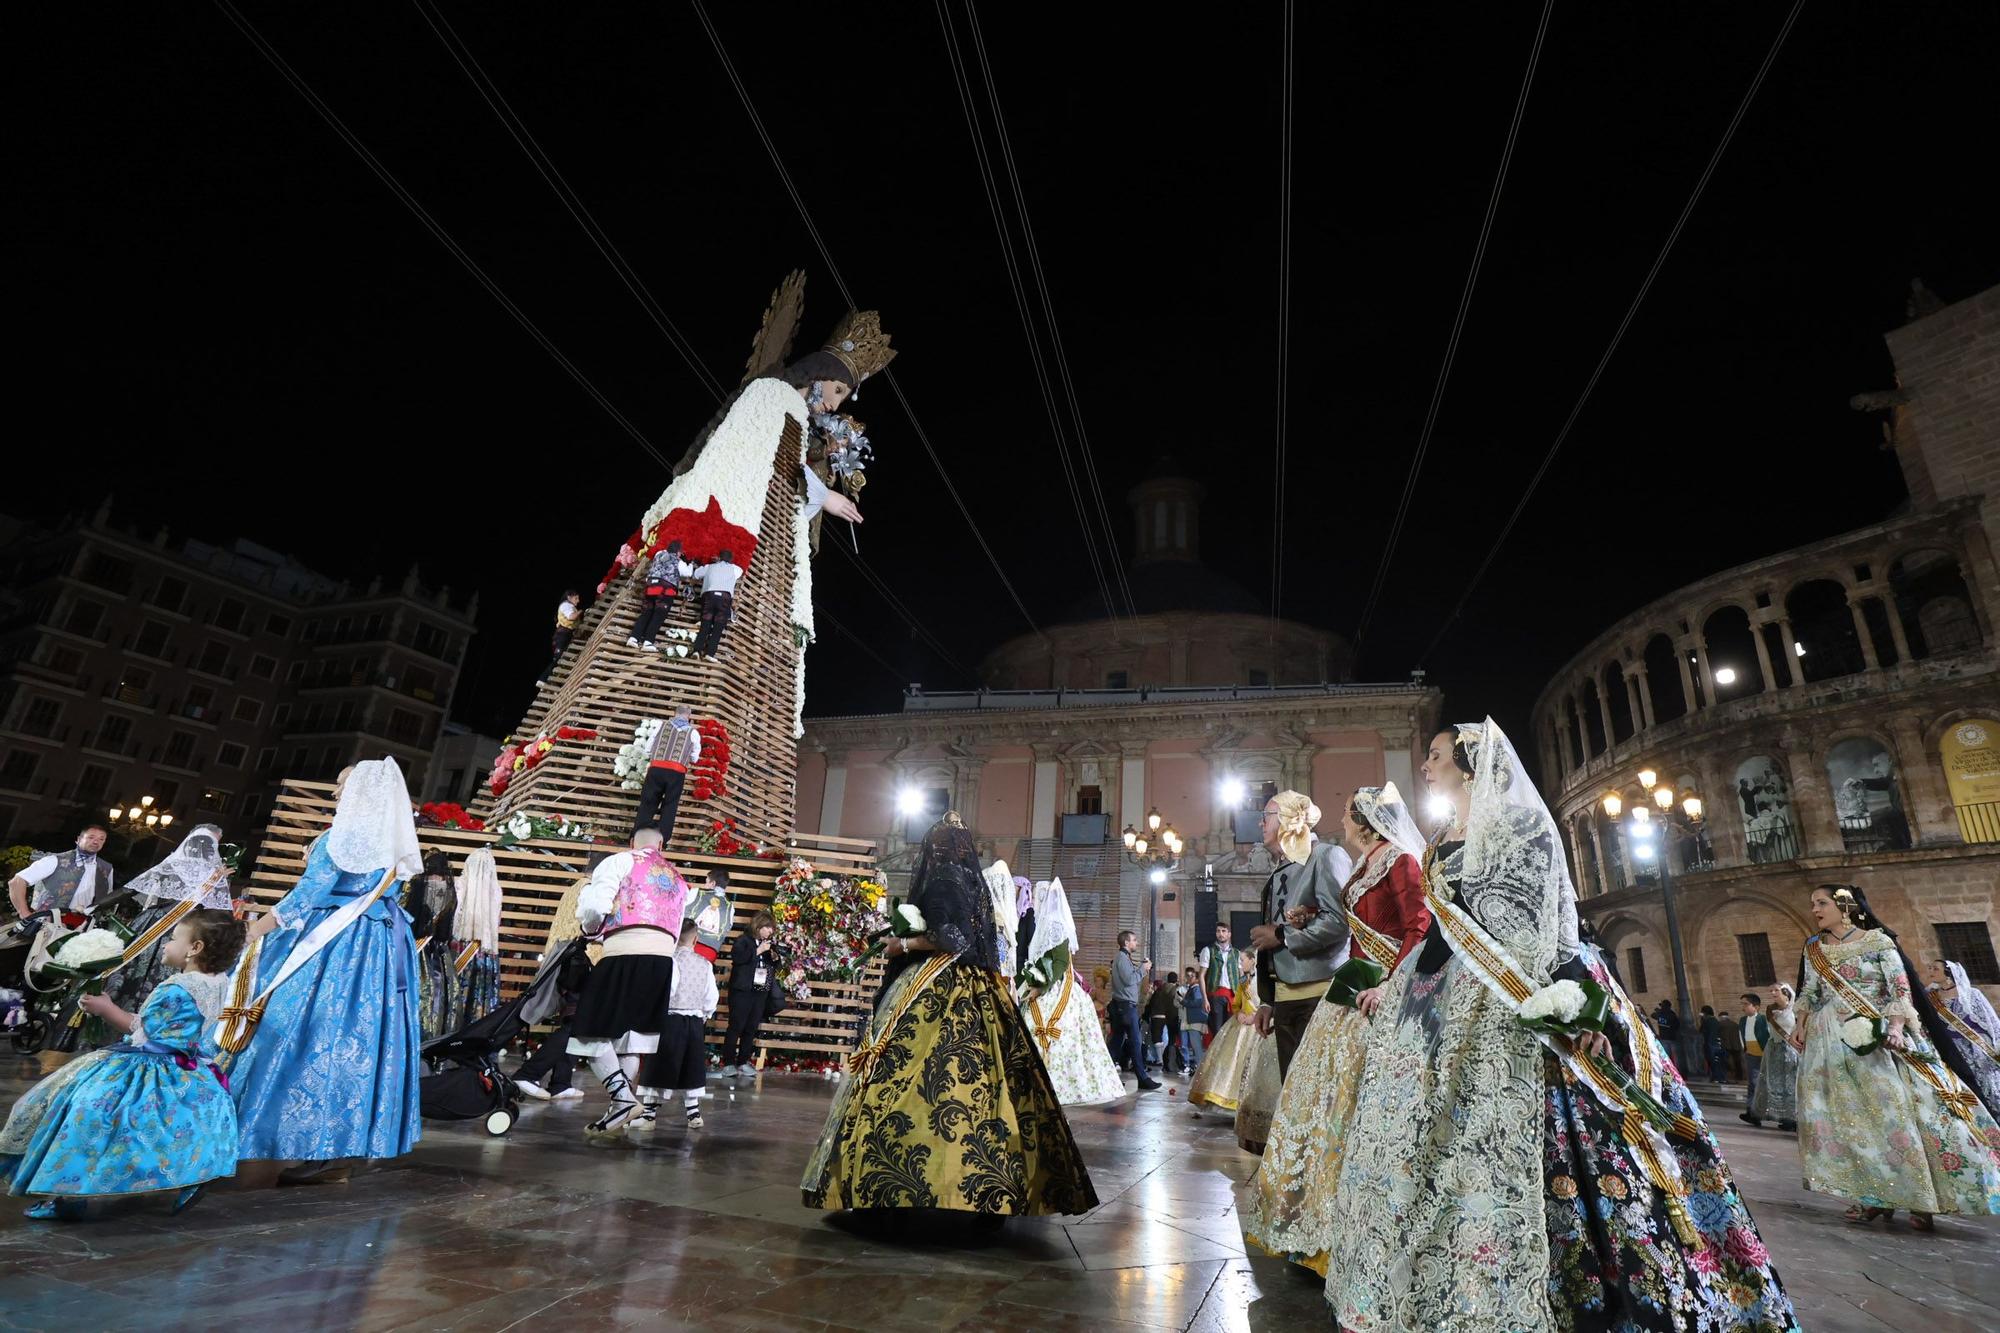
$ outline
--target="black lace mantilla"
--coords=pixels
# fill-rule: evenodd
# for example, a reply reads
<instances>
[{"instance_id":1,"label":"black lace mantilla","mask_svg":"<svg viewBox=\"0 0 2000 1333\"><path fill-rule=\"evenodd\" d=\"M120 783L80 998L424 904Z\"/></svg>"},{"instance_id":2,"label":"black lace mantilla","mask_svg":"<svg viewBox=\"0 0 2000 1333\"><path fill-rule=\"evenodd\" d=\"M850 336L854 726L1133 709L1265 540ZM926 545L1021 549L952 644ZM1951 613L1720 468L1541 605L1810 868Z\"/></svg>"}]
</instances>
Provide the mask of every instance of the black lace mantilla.
<instances>
[{"instance_id":1,"label":"black lace mantilla","mask_svg":"<svg viewBox=\"0 0 2000 1333\"><path fill-rule=\"evenodd\" d=\"M1000 967L995 920L972 833L965 828L940 822L925 836L908 901L922 913L929 938L939 949L975 965L995 971ZM924 953L901 956L891 961L884 978L882 992L904 968L925 958Z\"/></svg>"}]
</instances>

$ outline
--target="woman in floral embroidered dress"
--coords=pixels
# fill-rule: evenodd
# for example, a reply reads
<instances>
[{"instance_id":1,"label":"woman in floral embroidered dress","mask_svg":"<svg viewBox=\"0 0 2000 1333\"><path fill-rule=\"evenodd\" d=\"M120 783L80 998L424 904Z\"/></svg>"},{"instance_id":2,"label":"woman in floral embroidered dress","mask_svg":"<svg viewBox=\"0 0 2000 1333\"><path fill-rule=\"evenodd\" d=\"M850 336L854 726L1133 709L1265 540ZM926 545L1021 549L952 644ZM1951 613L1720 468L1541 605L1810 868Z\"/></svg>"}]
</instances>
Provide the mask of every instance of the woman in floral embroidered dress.
<instances>
[{"instance_id":1,"label":"woman in floral embroidered dress","mask_svg":"<svg viewBox=\"0 0 2000 1333\"><path fill-rule=\"evenodd\" d=\"M1799 997L1800 1021L1790 1040L1803 1054L1798 1080L1800 1147L1806 1188L1850 1200L1847 1220L1863 1224L1908 1208L1914 1230L1932 1231L1934 1213L2000 1214L2000 1126L1976 1094L1971 1078L1894 935L1872 913L1859 888L1828 884L1813 891L1810 909L1821 932L1808 941ZM1878 1045L1848 1025L1861 1014L1859 999L1881 1020Z\"/></svg>"},{"instance_id":2,"label":"woman in floral embroidered dress","mask_svg":"<svg viewBox=\"0 0 2000 1333\"><path fill-rule=\"evenodd\" d=\"M1247 1187L1242 1216L1246 1237L1271 1254L1288 1257L1323 1277L1331 1239L1331 1215L1350 1116L1358 1093L1371 1014L1380 998L1379 986L1360 995L1358 1007L1323 1003L1308 1025L1280 1094L1261 1164ZM1419 944L1430 926L1418 857L1424 850L1424 840L1393 782L1385 787L1360 787L1344 813L1344 840L1358 861L1341 894L1345 910L1376 933L1377 962L1391 969ZM1375 951L1356 939L1353 956L1375 957Z\"/></svg>"},{"instance_id":3,"label":"woman in floral embroidered dress","mask_svg":"<svg viewBox=\"0 0 2000 1333\"><path fill-rule=\"evenodd\" d=\"M1098 1200L1038 1049L1000 969L995 915L970 832L950 813L925 836L909 899L925 923L922 935L888 942L889 965L851 1077L842 1081L802 1180L805 1206L832 1210L930 1208L1003 1216L1088 1212Z\"/></svg>"},{"instance_id":4,"label":"woman in floral embroidered dress","mask_svg":"<svg viewBox=\"0 0 2000 1333\"><path fill-rule=\"evenodd\" d=\"M1491 719L1440 733L1431 743L1423 778L1454 804L1452 824L1432 847L1425 867L1434 919L1420 949L1405 958L1382 990L1336 1195L1327 1294L1342 1328L1364 1330L1730 1330L1740 1333L1790 1333L1798 1327L1790 1305L1691 1095L1598 955L1578 939L1574 899L1557 830L1504 733ZM1558 980L1596 980L1613 1004L1606 1032L1545 1044L1517 1016L1517 1005ZM1649 1130L1627 1142L1623 1117L1571 1071L1571 1061L1610 1058L1694 1134L1672 1140ZM1519 989L1514 999L1496 979L1505 973Z\"/></svg>"}]
</instances>

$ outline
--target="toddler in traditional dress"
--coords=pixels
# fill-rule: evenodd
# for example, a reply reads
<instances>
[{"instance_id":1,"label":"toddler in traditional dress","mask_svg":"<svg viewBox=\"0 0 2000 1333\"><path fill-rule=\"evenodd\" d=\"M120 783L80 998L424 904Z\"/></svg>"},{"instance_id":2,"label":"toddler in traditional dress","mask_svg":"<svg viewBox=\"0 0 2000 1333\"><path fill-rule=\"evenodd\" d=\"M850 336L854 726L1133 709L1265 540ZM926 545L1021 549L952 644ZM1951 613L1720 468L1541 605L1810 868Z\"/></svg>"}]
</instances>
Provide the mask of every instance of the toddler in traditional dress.
<instances>
[{"instance_id":1,"label":"toddler in traditional dress","mask_svg":"<svg viewBox=\"0 0 2000 1333\"><path fill-rule=\"evenodd\" d=\"M82 1008L128 1034L123 1041L70 1061L29 1090L15 1106L0 1134L0 1171L13 1195L52 1195L26 1212L33 1219L83 1220L95 1199L176 1189L175 1214L191 1205L211 1180L235 1175L238 1121L223 1077L209 1059L202 1032L220 1016L231 968L244 946L246 927L226 910L190 910L161 946L160 957L176 971L157 986L135 1016L101 994L83 997Z\"/></svg>"},{"instance_id":2,"label":"toddler in traditional dress","mask_svg":"<svg viewBox=\"0 0 2000 1333\"><path fill-rule=\"evenodd\" d=\"M681 1093L686 1126L691 1131L703 1127L700 1103L707 1070L705 1028L718 1006L719 996L712 962L702 953L698 920L691 916L683 924L675 957L668 1019L661 1032L657 1051L646 1058L640 1074L640 1094L647 1107L642 1119L648 1128L654 1123L656 1104L674 1091Z\"/></svg>"}]
</instances>

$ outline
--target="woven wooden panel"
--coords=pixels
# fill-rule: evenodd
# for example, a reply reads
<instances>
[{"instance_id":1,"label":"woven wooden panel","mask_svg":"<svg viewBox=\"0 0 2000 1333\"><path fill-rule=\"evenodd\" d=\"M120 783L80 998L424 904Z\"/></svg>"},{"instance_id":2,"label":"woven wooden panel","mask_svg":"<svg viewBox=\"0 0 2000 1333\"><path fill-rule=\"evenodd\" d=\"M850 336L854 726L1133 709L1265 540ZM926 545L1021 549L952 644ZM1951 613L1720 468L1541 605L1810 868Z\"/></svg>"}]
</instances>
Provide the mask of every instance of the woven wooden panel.
<instances>
[{"instance_id":1,"label":"woven wooden panel","mask_svg":"<svg viewBox=\"0 0 2000 1333\"><path fill-rule=\"evenodd\" d=\"M493 849L502 891L500 954L502 998L512 998L530 980L551 942L550 931L565 893L587 873L594 854L619 850L617 846L538 840L501 849L494 833L423 827L418 834L425 850L445 850L458 874L467 855L481 846ZM280 785L245 896L268 904L283 896L303 872L310 843L329 826L333 811L332 784L287 780ZM853 1049L879 983L879 963L860 984L815 984L813 994L764 1024L758 1046L765 1049L837 1056ZM783 860L721 856L675 851L673 861L697 885L708 869L720 866L729 872L736 932L746 928L756 911L769 905ZM875 874L875 846L867 841L800 834L785 851L839 874ZM719 1034L727 1029L729 964L726 948L720 963L721 1004L709 1028Z\"/></svg>"}]
</instances>

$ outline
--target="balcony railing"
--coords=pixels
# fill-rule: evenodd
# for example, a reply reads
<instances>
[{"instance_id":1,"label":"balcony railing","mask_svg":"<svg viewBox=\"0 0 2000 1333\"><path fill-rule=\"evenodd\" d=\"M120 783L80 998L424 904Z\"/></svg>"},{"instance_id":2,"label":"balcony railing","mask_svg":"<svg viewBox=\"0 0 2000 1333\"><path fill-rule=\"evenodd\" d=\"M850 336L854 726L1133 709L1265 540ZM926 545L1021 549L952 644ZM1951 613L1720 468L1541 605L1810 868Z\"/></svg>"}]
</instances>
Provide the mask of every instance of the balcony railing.
<instances>
[{"instance_id":1,"label":"balcony railing","mask_svg":"<svg viewBox=\"0 0 2000 1333\"><path fill-rule=\"evenodd\" d=\"M1804 846L1797 829L1787 821L1761 829L1751 829L1746 832L1746 846L1748 861L1752 864L1766 864L1798 859L1804 852Z\"/></svg>"},{"instance_id":2,"label":"balcony railing","mask_svg":"<svg viewBox=\"0 0 2000 1333\"><path fill-rule=\"evenodd\" d=\"M1962 840L1967 843L2000 843L2000 802L1987 802L1955 806Z\"/></svg>"}]
</instances>

